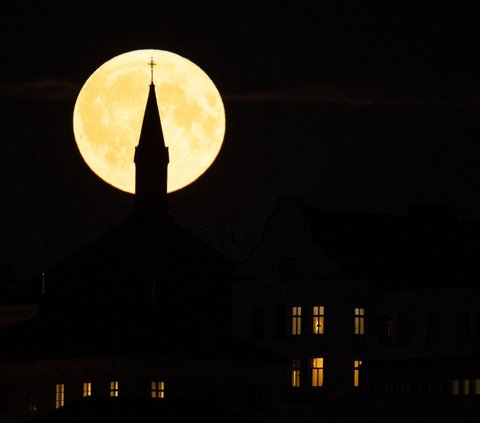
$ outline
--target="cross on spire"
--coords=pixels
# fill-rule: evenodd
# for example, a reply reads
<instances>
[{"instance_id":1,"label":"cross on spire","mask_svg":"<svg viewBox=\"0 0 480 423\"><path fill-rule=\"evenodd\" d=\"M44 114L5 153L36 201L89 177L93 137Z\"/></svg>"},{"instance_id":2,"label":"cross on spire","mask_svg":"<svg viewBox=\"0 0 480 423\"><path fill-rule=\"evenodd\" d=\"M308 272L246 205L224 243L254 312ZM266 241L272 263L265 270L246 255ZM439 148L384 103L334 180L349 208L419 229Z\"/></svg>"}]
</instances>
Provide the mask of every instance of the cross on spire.
<instances>
[{"instance_id":1,"label":"cross on spire","mask_svg":"<svg viewBox=\"0 0 480 423\"><path fill-rule=\"evenodd\" d=\"M147 65L149 65L151 69L151 84L153 84L153 69L156 64L153 60L153 58L152 56L150 62L147 63Z\"/></svg>"}]
</instances>

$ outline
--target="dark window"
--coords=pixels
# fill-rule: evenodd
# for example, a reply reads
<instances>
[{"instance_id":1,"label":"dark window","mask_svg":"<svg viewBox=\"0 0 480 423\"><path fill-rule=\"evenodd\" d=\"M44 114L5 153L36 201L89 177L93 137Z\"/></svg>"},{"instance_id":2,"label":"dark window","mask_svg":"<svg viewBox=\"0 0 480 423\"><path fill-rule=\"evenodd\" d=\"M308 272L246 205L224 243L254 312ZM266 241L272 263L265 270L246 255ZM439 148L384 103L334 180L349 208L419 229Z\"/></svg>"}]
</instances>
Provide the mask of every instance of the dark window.
<instances>
[{"instance_id":1,"label":"dark window","mask_svg":"<svg viewBox=\"0 0 480 423\"><path fill-rule=\"evenodd\" d=\"M247 407L249 412L257 413L263 411L263 388L261 384L257 383L249 383L247 389Z\"/></svg>"},{"instance_id":2,"label":"dark window","mask_svg":"<svg viewBox=\"0 0 480 423\"><path fill-rule=\"evenodd\" d=\"M277 305L275 309L274 333L276 337L282 337L286 335L286 306L282 305Z\"/></svg>"},{"instance_id":3,"label":"dark window","mask_svg":"<svg viewBox=\"0 0 480 423\"><path fill-rule=\"evenodd\" d=\"M471 338L471 324L470 313L466 312L459 312L457 316L457 342L460 344L465 344L470 342Z\"/></svg>"},{"instance_id":4,"label":"dark window","mask_svg":"<svg viewBox=\"0 0 480 423\"><path fill-rule=\"evenodd\" d=\"M9 394L10 390L8 385L0 385L0 411L5 412L3 411L8 411L9 401Z\"/></svg>"},{"instance_id":5,"label":"dark window","mask_svg":"<svg viewBox=\"0 0 480 423\"><path fill-rule=\"evenodd\" d=\"M478 344L480 344L480 312L476 312L475 315L475 342Z\"/></svg>"},{"instance_id":6,"label":"dark window","mask_svg":"<svg viewBox=\"0 0 480 423\"><path fill-rule=\"evenodd\" d=\"M410 343L411 337L410 335L411 333L410 316L406 314L400 314L398 317L398 345L409 345Z\"/></svg>"},{"instance_id":7,"label":"dark window","mask_svg":"<svg viewBox=\"0 0 480 423\"><path fill-rule=\"evenodd\" d=\"M252 337L259 338L263 338L264 336L264 307L262 306L256 305L258 306L253 306L252 311L252 322L251 320L252 326L251 330L252 334Z\"/></svg>"},{"instance_id":8,"label":"dark window","mask_svg":"<svg viewBox=\"0 0 480 423\"><path fill-rule=\"evenodd\" d=\"M298 259L289 257L290 258L279 258L278 267L278 280L282 282L293 281L298 281Z\"/></svg>"},{"instance_id":9,"label":"dark window","mask_svg":"<svg viewBox=\"0 0 480 423\"><path fill-rule=\"evenodd\" d=\"M427 316L427 324L426 343L429 345L438 345L440 342L440 313L429 313Z\"/></svg>"},{"instance_id":10,"label":"dark window","mask_svg":"<svg viewBox=\"0 0 480 423\"><path fill-rule=\"evenodd\" d=\"M381 346L388 346L392 345L393 341L393 333L394 321L393 316L389 315L381 315L380 318L380 322L379 342Z\"/></svg>"}]
</instances>

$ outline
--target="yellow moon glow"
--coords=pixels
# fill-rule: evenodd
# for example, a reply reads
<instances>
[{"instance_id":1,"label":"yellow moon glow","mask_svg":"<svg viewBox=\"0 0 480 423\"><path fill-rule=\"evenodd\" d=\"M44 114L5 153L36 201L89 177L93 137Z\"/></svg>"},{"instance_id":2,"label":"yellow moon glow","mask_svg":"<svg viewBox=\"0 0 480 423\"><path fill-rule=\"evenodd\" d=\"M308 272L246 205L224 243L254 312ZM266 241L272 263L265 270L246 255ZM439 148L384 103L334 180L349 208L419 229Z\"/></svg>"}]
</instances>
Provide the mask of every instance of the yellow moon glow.
<instances>
[{"instance_id":1,"label":"yellow moon glow","mask_svg":"<svg viewBox=\"0 0 480 423\"><path fill-rule=\"evenodd\" d=\"M210 167L221 149L225 132L225 114L223 102L215 85L202 69L190 61L174 53L162 50L147 49L128 52L115 57L100 66L86 81L79 94L74 107L73 120L74 136L82 157L93 172L106 182L123 191L135 193L135 166L133 161L135 148L138 143L151 80L151 68L148 64L152 58L156 65L153 69L153 78L165 142L169 150L170 161L168 167L167 191L172 192L181 189L197 179Z\"/></svg>"}]
</instances>

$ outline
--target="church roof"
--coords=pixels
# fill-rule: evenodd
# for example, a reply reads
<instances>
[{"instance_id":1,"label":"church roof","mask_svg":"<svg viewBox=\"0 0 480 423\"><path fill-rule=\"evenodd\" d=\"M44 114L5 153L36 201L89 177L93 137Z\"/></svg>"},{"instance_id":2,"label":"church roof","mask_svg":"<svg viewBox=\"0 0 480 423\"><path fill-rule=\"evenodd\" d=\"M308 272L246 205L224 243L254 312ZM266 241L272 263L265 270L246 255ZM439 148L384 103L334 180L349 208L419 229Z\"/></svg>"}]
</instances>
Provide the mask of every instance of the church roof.
<instances>
[{"instance_id":1,"label":"church roof","mask_svg":"<svg viewBox=\"0 0 480 423\"><path fill-rule=\"evenodd\" d=\"M6 346L0 353L0 360L50 359L76 357L120 356L189 359L254 360L277 360L273 355L232 336L230 331L231 295L229 284L234 266L227 258L179 226L171 219L164 218L152 225L132 217L46 271L45 276L45 294L41 293L41 277L34 278L17 293L18 298L29 296L40 303L40 312L38 316L1 332L2 345Z\"/></svg>"}]
</instances>

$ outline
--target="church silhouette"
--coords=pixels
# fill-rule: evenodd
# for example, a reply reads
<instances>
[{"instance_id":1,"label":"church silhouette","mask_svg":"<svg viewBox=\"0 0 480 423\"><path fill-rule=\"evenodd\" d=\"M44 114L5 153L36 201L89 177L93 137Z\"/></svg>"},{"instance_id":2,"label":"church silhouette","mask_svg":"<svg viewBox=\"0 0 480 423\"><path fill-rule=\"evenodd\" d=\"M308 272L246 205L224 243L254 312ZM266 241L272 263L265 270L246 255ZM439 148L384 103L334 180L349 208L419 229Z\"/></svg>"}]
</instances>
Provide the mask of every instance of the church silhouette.
<instances>
[{"instance_id":1,"label":"church silhouette","mask_svg":"<svg viewBox=\"0 0 480 423\"><path fill-rule=\"evenodd\" d=\"M336 212L308 208L301 197L279 198L275 209L266 221L262 237L244 261L237 263L178 225L168 208L167 182L169 155L165 144L152 77L139 141L135 151L136 185L133 209L125 221L39 275L9 292L0 307L0 422L84 421L91 418L184 421L201 418L212 421L247 422L331 422L476 421L480 408L480 308L478 226L459 223L449 209L412 208L410 216L398 217Z\"/></svg>"}]
</instances>

